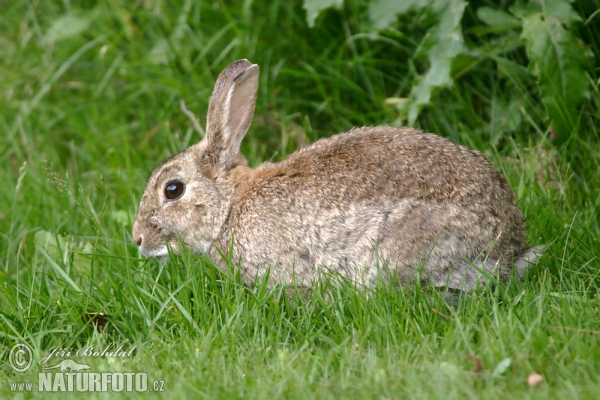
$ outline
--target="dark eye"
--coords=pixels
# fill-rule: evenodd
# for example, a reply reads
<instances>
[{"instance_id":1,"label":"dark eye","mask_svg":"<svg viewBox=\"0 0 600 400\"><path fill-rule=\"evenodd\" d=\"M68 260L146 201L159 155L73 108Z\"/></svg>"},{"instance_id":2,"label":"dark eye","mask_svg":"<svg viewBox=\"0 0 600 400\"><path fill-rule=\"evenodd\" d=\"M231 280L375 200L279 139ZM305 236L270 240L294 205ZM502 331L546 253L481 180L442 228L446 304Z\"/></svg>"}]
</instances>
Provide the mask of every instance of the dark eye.
<instances>
[{"instance_id":1,"label":"dark eye","mask_svg":"<svg viewBox=\"0 0 600 400\"><path fill-rule=\"evenodd\" d=\"M182 182L176 181L171 181L173 182L169 182L165 188L164 193L166 198L170 200L174 200L180 197L181 197L185 190L185 186Z\"/></svg>"}]
</instances>

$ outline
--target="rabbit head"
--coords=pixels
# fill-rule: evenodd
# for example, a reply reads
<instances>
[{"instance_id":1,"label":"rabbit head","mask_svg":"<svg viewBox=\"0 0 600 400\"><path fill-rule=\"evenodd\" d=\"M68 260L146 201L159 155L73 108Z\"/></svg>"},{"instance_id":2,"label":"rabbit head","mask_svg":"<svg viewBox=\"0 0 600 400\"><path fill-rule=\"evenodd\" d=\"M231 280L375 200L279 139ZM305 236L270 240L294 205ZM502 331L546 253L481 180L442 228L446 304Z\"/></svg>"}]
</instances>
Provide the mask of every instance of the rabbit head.
<instances>
[{"instance_id":1,"label":"rabbit head","mask_svg":"<svg viewBox=\"0 0 600 400\"><path fill-rule=\"evenodd\" d=\"M197 144L166 160L153 171L147 182L133 230L133 238L144 256L162 258L168 256L167 241L177 254L180 241L184 243L194 252L207 253L213 241L218 237L230 209L234 189L229 181L235 167L245 167L246 161L239 153L240 144L250 125L253 116L257 93L259 70L258 66L246 60L238 60L227 67L218 77L209 105L205 138Z\"/></svg>"}]
</instances>

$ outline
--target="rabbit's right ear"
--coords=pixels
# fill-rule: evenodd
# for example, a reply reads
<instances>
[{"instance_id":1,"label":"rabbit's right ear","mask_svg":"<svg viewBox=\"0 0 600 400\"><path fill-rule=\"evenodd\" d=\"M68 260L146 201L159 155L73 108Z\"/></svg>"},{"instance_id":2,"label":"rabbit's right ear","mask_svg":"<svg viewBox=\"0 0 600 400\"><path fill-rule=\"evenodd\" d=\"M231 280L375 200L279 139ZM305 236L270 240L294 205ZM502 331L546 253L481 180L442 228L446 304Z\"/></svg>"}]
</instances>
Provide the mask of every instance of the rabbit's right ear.
<instances>
[{"instance_id":1,"label":"rabbit's right ear","mask_svg":"<svg viewBox=\"0 0 600 400\"><path fill-rule=\"evenodd\" d=\"M257 65L251 63L247 60L243 59L234 62L224 69L217 79L209 105L207 120L206 138L207 144L204 163L212 169L214 174L215 170L228 170L236 164L239 155L240 143L248 130L253 117L257 94L259 69Z\"/></svg>"}]
</instances>

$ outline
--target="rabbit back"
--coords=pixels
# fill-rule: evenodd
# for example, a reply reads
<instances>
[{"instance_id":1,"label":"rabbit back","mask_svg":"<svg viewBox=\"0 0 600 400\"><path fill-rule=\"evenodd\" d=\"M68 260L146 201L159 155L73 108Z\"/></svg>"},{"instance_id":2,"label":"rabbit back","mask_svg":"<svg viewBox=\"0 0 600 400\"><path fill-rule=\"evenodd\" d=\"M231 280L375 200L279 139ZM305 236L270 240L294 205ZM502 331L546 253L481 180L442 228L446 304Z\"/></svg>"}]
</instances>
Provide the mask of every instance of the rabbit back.
<instances>
[{"instance_id":1,"label":"rabbit back","mask_svg":"<svg viewBox=\"0 0 600 400\"><path fill-rule=\"evenodd\" d=\"M466 263L486 259L493 270L521 254L525 237L523 231L523 217L516 206L514 193L506 181L483 155L440 137L415 130L379 126L357 129L318 142L293 154L280 164L264 164L254 171L242 166L237 175L237 190L232 203L232 210L217 248L224 249L232 236L234 255L243 257L242 272L250 277L263 274L269 266L276 280L300 279L309 280L314 278L320 265L333 268L352 279L371 280L383 265L394 270L405 282L413 278L416 265L422 265L425 276L433 283L446 281L448 272ZM506 267L502 273L509 274L510 270Z\"/></svg>"}]
</instances>

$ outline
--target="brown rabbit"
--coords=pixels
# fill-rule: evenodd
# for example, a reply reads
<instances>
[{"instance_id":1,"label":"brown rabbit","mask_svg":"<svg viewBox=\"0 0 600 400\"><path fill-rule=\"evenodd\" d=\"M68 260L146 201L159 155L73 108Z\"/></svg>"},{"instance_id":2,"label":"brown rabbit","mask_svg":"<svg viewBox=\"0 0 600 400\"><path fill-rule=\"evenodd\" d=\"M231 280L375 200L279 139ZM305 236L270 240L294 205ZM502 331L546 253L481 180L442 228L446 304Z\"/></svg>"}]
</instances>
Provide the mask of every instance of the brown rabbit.
<instances>
[{"instance_id":1,"label":"brown rabbit","mask_svg":"<svg viewBox=\"0 0 600 400\"><path fill-rule=\"evenodd\" d=\"M250 281L265 274L270 267L272 282L310 284L322 268L331 269L358 282L370 284L383 268L409 285L419 271L422 280L432 285L471 291L487 273L509 279L512 270L519 276L537 259L543 247L525 249L524 217L515 204L515 194L507 182L481 153L453 143L444 138L412 129L383 126L358 128L317 142L296 152L280 163L265 163L252 170L238 150L253 117L258 85L259 67L244 59L229 65L218 77L208 109L206 136L202 141L165 161L155 169L148 180L133 231L133 237L144 256L167 257L167 240L177 253L182 240L192 251L206 254L215 263L224 267L226 263L221 254L227 254L231 243L234 262L240 261L241 275Z\"/></svg>"}]
</instances>

